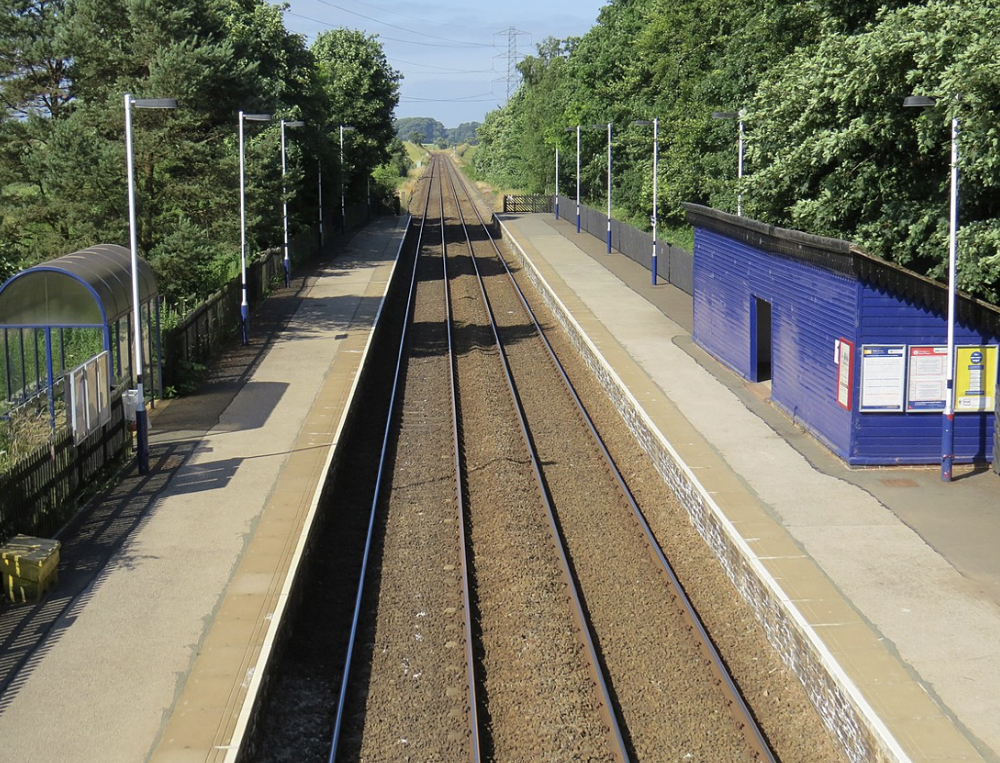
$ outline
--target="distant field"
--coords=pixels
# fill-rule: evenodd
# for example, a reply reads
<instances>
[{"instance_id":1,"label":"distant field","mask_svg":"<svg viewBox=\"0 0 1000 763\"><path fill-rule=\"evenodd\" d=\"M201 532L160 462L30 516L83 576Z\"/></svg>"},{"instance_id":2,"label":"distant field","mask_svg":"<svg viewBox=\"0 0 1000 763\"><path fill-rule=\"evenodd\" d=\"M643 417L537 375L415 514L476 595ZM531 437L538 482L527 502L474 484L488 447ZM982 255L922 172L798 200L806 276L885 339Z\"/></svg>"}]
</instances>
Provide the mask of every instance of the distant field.
<instances>
[{"instance_id":1,"label":"distant field","mask_svg":"<svg viewBox=\"0 0 1000 763\"><path fill-rule=\"evenodd\" d=\"M404 146L408 156L415 165L429 156L427 149L421 146L408 141L404 141Z\"/></svg>"}]
</instances>

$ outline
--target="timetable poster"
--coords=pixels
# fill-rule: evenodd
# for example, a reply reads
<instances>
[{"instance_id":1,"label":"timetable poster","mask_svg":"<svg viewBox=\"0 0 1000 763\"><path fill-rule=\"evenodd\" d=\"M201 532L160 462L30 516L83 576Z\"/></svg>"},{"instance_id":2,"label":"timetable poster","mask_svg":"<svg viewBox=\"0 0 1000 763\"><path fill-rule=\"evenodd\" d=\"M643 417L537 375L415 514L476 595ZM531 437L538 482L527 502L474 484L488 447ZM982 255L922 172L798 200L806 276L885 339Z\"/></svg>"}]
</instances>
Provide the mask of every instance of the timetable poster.
<instances>
[{"instance_id":1,"label":"timetable poster","mask_svg":"<svg viewBox=\"0 0 1000 763\"><path fill-rule=\"evenodd\" d=\"M906 412L916 412L941 413L945 408L947 381L947 372L948 350L947 346L920 346L910 345L908 352L908 374Z\"/></svg>"},{"instance_id":2,"label":"timetable poster","mask_svg":"<svg viewBox=\"0 0 1000 763\"><path fill-rule=\"evenodd\" d=\"M906 345L863 345L861 353L861 393L859 410L865 412L897 412L903 410L904 404L906 360Z\"/></svg>"},{"instance_id":3,"label":"timetable poster","mask_svg":"<svg viewBox=\"0 0 1000 763\"><path fill-rule=\"evenodd\" d=\"M955 412L982 412L993 411L995 406L995 394L997 379L997 346L958 346L956 350L955 385Z\"/></svg>"}]
</instances>

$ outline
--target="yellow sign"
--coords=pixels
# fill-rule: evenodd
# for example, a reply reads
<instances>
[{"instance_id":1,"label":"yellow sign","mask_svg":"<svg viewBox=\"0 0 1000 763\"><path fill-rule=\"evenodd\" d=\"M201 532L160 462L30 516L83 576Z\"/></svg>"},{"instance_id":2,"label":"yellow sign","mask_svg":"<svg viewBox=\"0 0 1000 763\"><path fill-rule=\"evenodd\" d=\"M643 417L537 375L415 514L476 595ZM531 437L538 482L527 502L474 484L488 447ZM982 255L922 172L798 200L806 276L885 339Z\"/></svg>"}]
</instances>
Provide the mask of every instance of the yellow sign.
<instances>
[{"instance_id":1,"label":"yellow sign","mask_svg":"<svg viewBox=\"0 0 1000 763\"><path fill-rule=\"evenodd\" d=\"M955 376L955 412L981 412L994 411L997 380L997 346L959 346L955 348L956 357Z\"/></svg>"}]
</instances>

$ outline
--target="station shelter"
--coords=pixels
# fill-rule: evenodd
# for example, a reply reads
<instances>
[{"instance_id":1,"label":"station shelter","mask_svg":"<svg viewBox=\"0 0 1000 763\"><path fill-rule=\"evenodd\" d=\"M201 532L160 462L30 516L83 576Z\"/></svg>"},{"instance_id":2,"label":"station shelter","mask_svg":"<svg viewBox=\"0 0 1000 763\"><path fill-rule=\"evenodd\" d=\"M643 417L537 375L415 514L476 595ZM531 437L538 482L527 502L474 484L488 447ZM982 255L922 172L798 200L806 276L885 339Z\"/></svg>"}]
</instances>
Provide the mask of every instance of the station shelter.
<instances>
[{"instance_id":1,"label":"station shelter","mask_svg":"<svg viewBox=\"0 0 1000 763\"><path fill-rule=\"evenodd\" d=\"M693 260L693 337L696 343L750 382L770 385L770 401L851 465L932 464L941 462L947 367L947 286L867 253L851 243L783 229L699 205L686 204L685 209L695 232ZM961 294L956 298L954 396L954 461L960 463L992 461L995 449L998 345L1000 341L1000 308Z\"/></svg>"},{"instance_id":2,"label":"station shelter","mask_svg":"<svg viewBox=\"0 0 1000 763\"><path fill-rule=\"evenodd\" d=\"M2 374L7 403L12 407L47 393L53 424L55 420L55 402L66 371L102 352L102 386L109 389L126 379L134 379L133 354L131 255L127 248L111 244L100 244L45 262L17 273L0 286L0 330L3 342ZM148 263L139 257L137 273L145 365L147 375L161 379L160 327L156 278Z\"/></svg>"}]
</instances>

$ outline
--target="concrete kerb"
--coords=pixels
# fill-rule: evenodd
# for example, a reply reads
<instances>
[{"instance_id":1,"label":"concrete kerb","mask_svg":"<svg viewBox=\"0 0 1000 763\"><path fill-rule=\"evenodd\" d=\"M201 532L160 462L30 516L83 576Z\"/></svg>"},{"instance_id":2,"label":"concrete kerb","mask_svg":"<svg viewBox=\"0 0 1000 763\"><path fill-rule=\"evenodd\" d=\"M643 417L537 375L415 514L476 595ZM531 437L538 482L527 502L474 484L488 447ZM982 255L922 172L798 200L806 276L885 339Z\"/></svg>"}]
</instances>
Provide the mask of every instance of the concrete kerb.
<instances>
[{"instance_id":1,"label":"concrete kerb","mask_svg":"<svg viewBox=\"0 0 1000 763\"><path fill-rule=\"evenodd\" d=\"M252 721L258 698L261 694L269 661L277 646L284 616L292 597L298 571L309 541L311 532L330 472L340 454L343 441L342 436L351 412L351 404L358 389L385 305L384 300L377 312L372 330L369 334L359 361L359 371L355 376L343 410L334 432L333 440L329 449L289 566L290 572L285 578L256 662L253 668L246 696L224 759L225 763L237 763L248 731L252 728ZM402 228L403 232L389 279L390 285L395 276L400 255L405 244L412 219L411 214Z\"/></svg>"},{"instance_id":2,"label":"concrete kerb","mask_svg":"<svg viewBox=\"0 0 1000 763\"><path fill-rule=\"evenodd\" d=\"M686 509L695 527L706 541L738 592L751 605L769 640L787 666L799 677L816 709L850 760L857 762L910 763L910 759L854 683L836 661L825 644L761 562L679 454L659 430L577 322L500 218L496 217L504 242L573 342L660 473Z\"/></svg>"}]
</instances>

